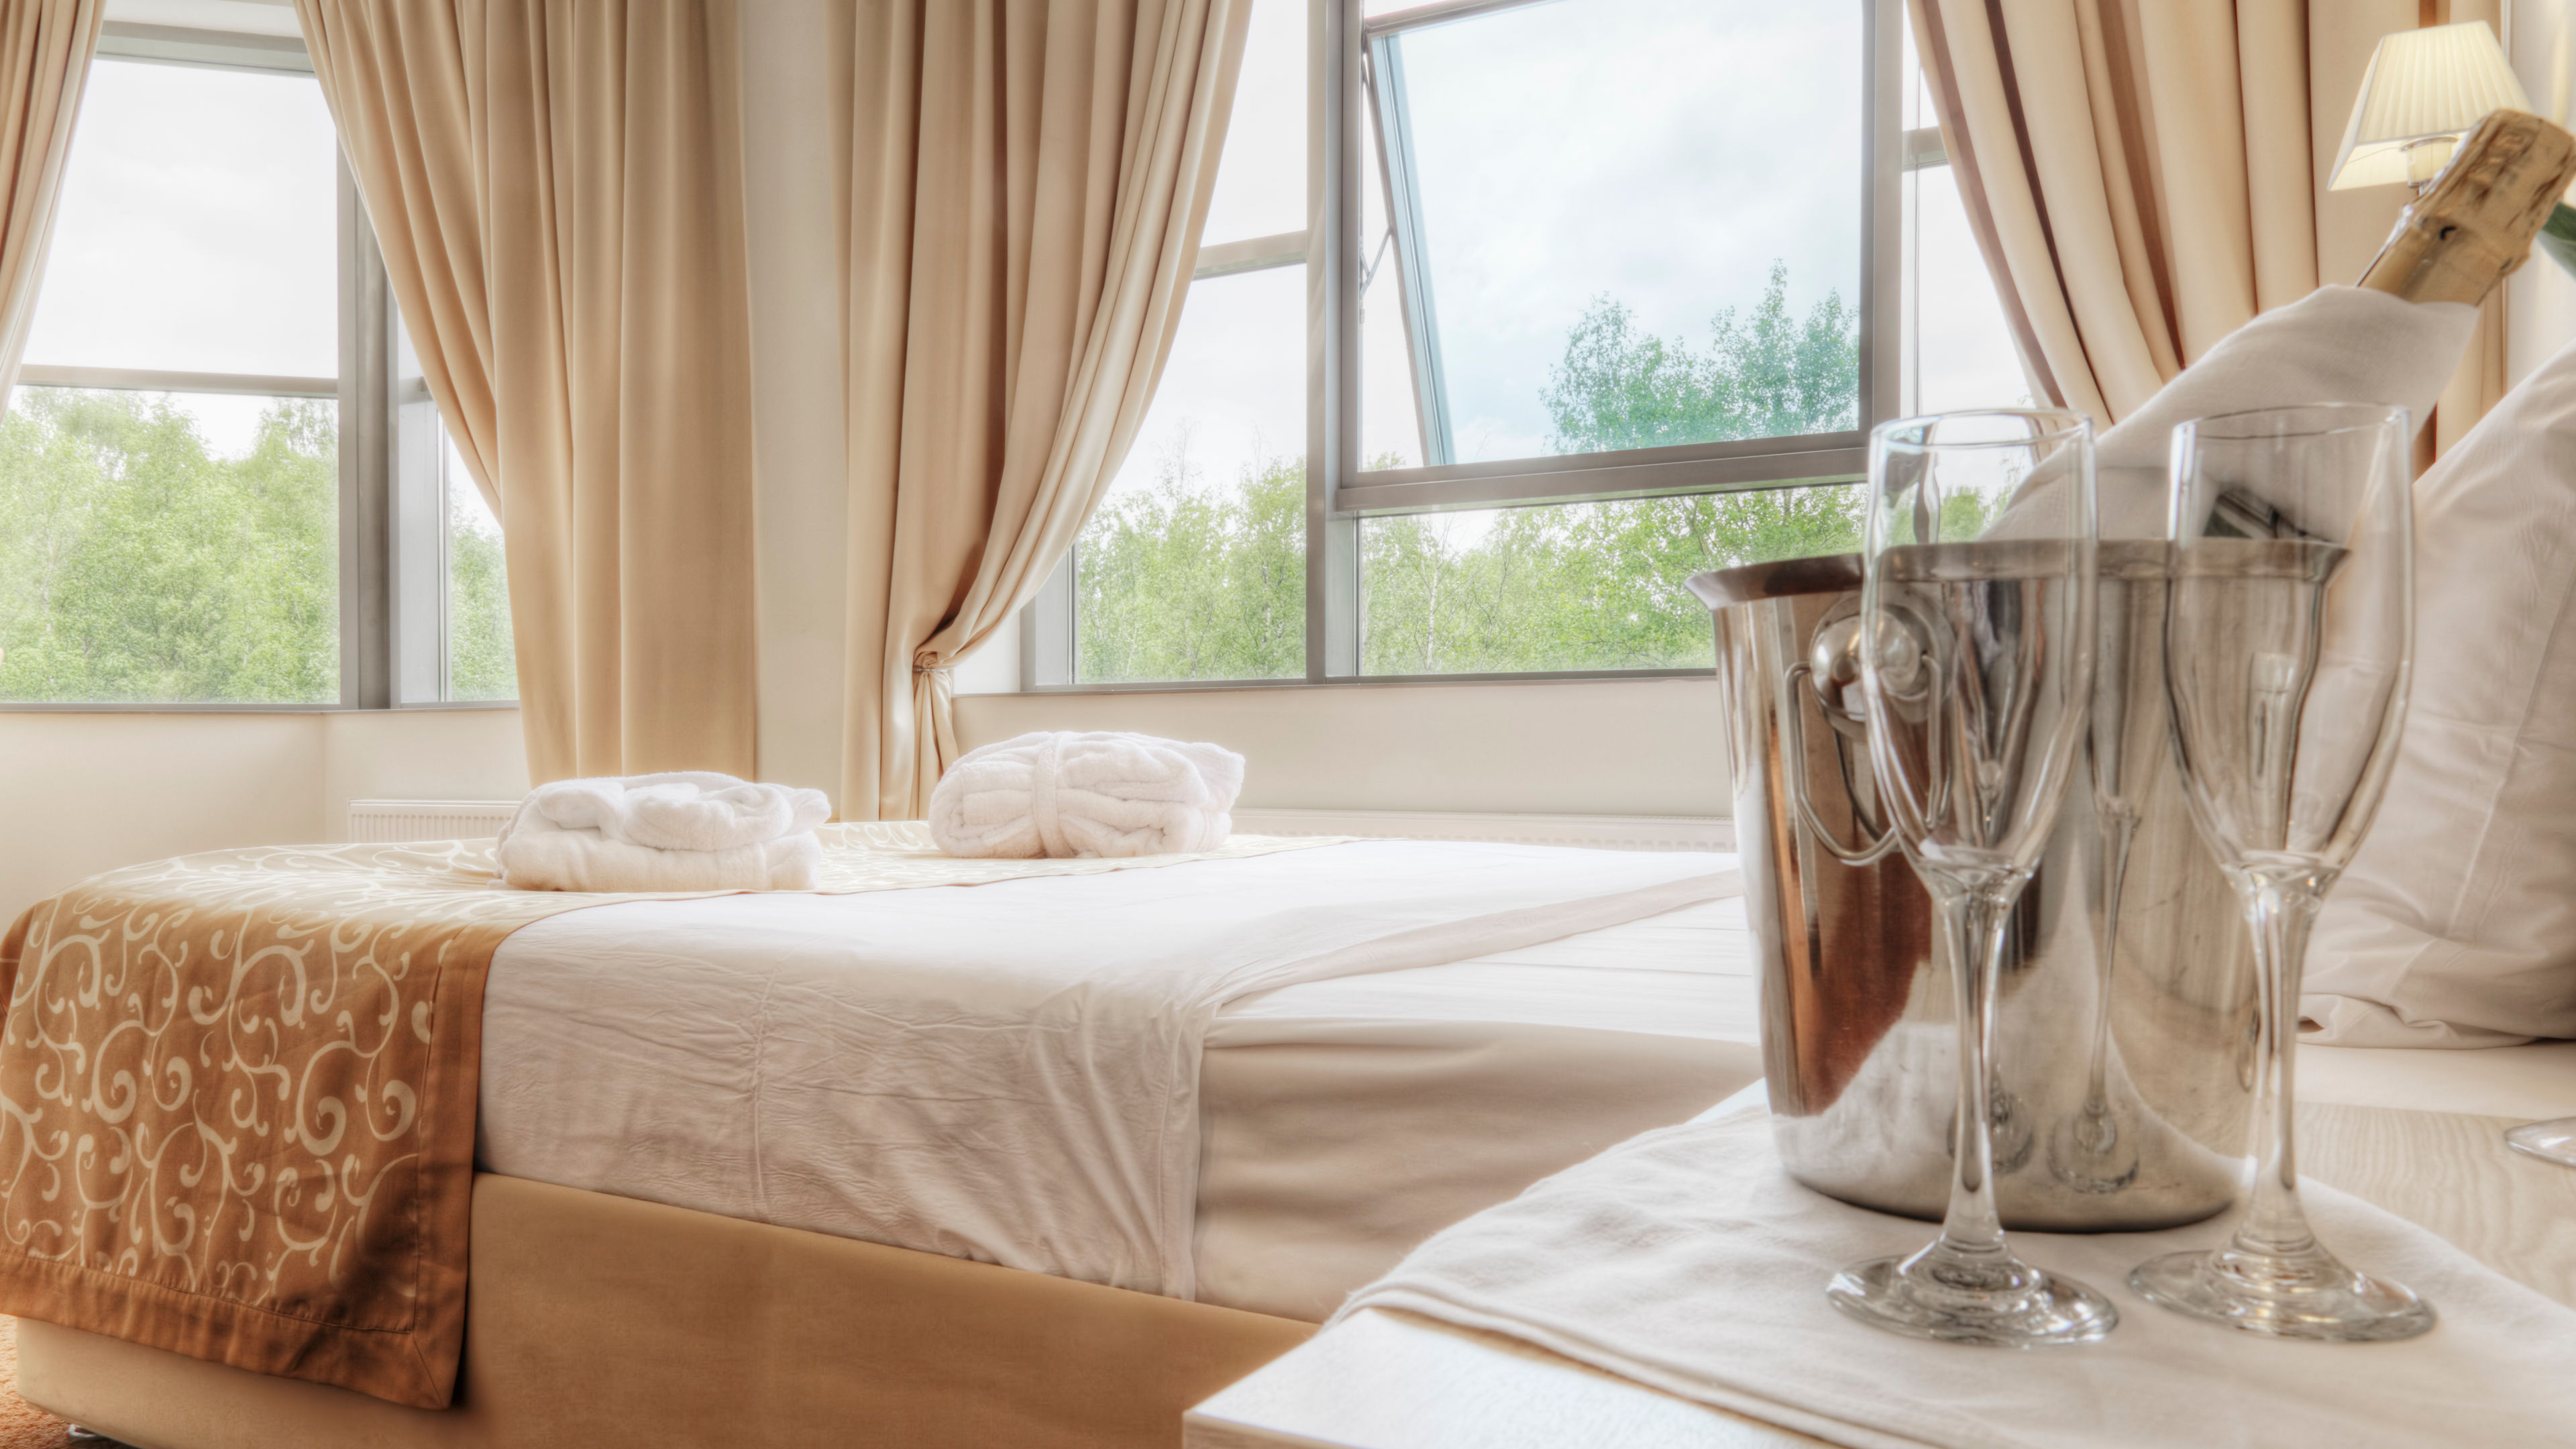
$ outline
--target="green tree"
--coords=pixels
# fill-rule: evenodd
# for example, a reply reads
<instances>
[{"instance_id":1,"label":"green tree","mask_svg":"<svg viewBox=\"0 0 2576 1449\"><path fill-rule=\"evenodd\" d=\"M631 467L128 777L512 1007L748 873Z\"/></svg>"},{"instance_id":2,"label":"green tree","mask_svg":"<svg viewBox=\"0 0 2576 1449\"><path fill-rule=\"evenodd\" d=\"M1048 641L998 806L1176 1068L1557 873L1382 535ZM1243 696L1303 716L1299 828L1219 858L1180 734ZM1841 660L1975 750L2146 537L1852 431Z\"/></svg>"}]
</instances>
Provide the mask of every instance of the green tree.
<instances>
[{"instance_id":1,"label":"green tree","mask_svg":"<svg viewBox=\"0 0 2576 1449\"><path fill-rule=\"evenodd\" d=\"M1186 441L1162 461L1153 483L1110 500L1095 514L1080 541L1076 562L1079 679L1095 682L1294 677L1304 673L1305 481L1300 461L1269 459L1225 492L1204 487L1187 460Z\"/></svg>"},{"instance_id":2,"label":"green tree","mask_svg":"<svg viewBox=\"0 0 2576 1449\"><path fill-rule=\"evenodd\" d=\"M469 480L456 479L450 501L448 525L448 620L449 698L461 700L508 700L518 696L502 534L462 491L473 486Z\"/></svg>"},{"instance_id":3,"label":"green tree","mask_svg":"<svg viewBox=\"0 0 2576 1449\"><path fill-rule=\"evenodd\" d=\"M0 697L26 700L312 702L338 698L338 499L335 408L324 401L280 400L267 409L248 453L231 459L210 455L192 420L163 397L25 387L0 429Z\"/></svg>"},{"instance_id":4,"label":"green tree","mask_svg":"<svg viewBox=\"0 0 2576 1449\"><path fill-rule=\"evenodd\" d=\"M1362 533L1363 667L1369 673L1444 673L1702 666L1714 662L1706 608L1685 587L1692 573L1751 562L1848 551L1858 547L1858 498L1849 487L1829 486L1503 510L1471 524L1434 515L1370 520ZM1542 397L1552 419L1552 451L1567 454L1826 432L1852 428L1858 415L1857 317L1831 292L1799 319L1788 311L1786 264L1775 263L1749 319L1728 308L1715 316L1705 350L1644 332L1625 305L1597 297L1573 326Z\"/></svg>"},{"instance_id":5,"label":"green tree","mask_svg":"<svg viewBox=\"0 0 2576 1449\"><path fill-rule=\"evenodd\" d=\"M1858 494L1838 485L1368 520L1361 526L1362 666L1369 673L1440 673L1704 666L1713 662L1708 614L1684 582L1694 572L1765 560L1849 551L1858 547ZM1303 471L1294 460L1268 460L1227 492L1204 487L1181 453L1165 461L1152 486L1112 501L1092 520L1078 546L1079 678L1094 681L1282 677L1303 673ZM1787 308L1787 266L1775 262L1750 313L1718 312L1702 346L1645 332L1625 305L1596 297L1574 324L1540 397L1551 418L1551 450L1566 454L1838 431L1857 425L1857 316L1833 293L1796 317Z\"/></svg>"}]
</instances>

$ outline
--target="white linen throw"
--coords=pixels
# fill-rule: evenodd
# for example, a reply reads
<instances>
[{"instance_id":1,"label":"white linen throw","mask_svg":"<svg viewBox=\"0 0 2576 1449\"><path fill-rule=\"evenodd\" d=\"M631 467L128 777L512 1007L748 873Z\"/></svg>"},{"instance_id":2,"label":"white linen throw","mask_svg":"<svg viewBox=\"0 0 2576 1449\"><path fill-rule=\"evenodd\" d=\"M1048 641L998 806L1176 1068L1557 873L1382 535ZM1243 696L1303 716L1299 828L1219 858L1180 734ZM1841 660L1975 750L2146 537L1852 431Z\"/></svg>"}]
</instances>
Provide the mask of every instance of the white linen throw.
<instances>
[{"instance_id":1,"label":"white linen throw","mask_svg":"<svg viewBox=\"0 0 2576 1449\"><path fill-rule=\"evenodd\" d=\"M2023 1256L2110 1293L2121 1323L2102 1343L2023 1353L1909 1341L1844 1318L1821 1291L1839 1266L1923 1246L1935 1227L1842 1204L1795 1184L1779 1166L1758 1085L1685 1125L1646 1134L1435 1236L1341 1311L1391 1307L1518 1338L1646 1384L1858 1449L2068 1449L2328 1445L2341 1449L2566 1443L2576 1430L2575 1311L2500 1276L2421 1228L2314 1182L2302 1192L2322 1237L2347 1259L2421 1291L2442 1316L2431 1335L2395 1344L2339 1345L2273 1341L2184 1319L2143 1301L2124 1285L2129 1268L2158 1252L2222 1244L2234 1217L2155 1234L2014 1234Z\"/></svg>"},{"instance_id":2,"label":"white linen throw","mask_svg":"<svg viewBox=\"0 0 2576 1449\"><path fill-rule=\"evenodd\" d=\"M2404 405L2419 427L2456 368L2479 313L2459 303L2413 303L2373 289L2326 285L2293 303L2265 312L2219 341L2127 418L2100 433L2096 441L2099 534L2106 539L2152 539L2165 537L2171 433L2177 424L2198 418L2252 410L2335 402ZM2055 528L2054 511L2063 507L2062 481L2051 475L2017 498L1987 534L1998 539L2020 536L2042 523Z\"/></svg>"},{"instance_id":3,"label":"white linen throw","mask_svg":"<svg viewBox=\"0 0 2576 1449\"><path fill-rule=\"evenodd\" d=\"M484 1159L496 1171L617 1191L665 1203L1179 1297L1192 1297L1200 1124L1199 1076L1209 1024L1228 1000L1299 982L1456 962L1635 920L1741 890L1734 856L1458 842L1369 841L981 885L840 895L737 895L569 911L519 930L495 954L485 998L487 1145L538 1142L540 1152ZM708 1146L678 1165L634 1149L636 1134ZM510 1041L583 1042L587 1050L508 1051ZM649 1044L675 1038L698 1046L678 1059ZM603 1074L602 1058L636 1068Z\"/></svg>"},{"instance_id":4,"label":"white linen throw","mask_svg":"<svg viewBox=\"0 0 2576 1449\"><path fill-rule=\"evenodd\" d=\"M932 792L928 814L933 837L943 850L961 857L1125 857L1202 851L1219 846L1232 831L1230 812L1244 780L1244 758L1215 744L1181 742L1125 732L1037 732L977 748L952 764Z\"/></svg>"},{"instance_id":5,"label":"white linen throw","mask_svg":"<svg viewBox=\"0 0 2576 1449\"><path fill-rule=\"evenodd\" d=\"M498 838L496 853L503 884L520 889L602 892L812 889L822 855L814 830L830 816L829 800L818 790L746 782L720 773L694 771L556 781L533 790Z\"/></svg>"}]
</instances>

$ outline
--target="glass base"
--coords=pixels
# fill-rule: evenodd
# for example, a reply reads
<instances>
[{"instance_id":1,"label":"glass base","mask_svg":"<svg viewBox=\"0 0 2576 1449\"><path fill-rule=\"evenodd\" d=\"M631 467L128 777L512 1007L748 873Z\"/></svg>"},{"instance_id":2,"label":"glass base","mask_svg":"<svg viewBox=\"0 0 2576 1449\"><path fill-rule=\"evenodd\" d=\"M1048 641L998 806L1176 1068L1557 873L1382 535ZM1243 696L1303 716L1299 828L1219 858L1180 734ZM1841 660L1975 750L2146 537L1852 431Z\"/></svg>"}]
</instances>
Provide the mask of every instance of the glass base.
<instances>
[{"instance_id":1,"label":"glass base","mask_svg":"<svg viewBox=\"0 0 2576 1449\"><path fill-rule=\"evenodd\" d=\"M2049 1163L2053 1176L2074 1190L2090 1194L2106 1194L2123 1191L2136 1180L2141 1165L2134 1134L2124 1130L2118 1115L2106 1107L2097 1110L2088 1106L2061 1120L2052 1135Z\"/></svg>"},{"instance_id":2,"label":"glass base","mask_svg":"<svg viewBox=\"0 0 2576 1449\"><path fill-rule=\"evenodd\" d=\"M2106 1336L2119 1320L2116 1309L2103 1295L2076 1281L2052 1275L2013 1258L2008 1251L1993 1255L1962 1254L1939 1242L1907 1258L1883 1258L1842 1269L1825 1291L1837 1309L1875 1327L1915 1338L1985 1346L2028 1348L2095 1341Z\"/></svg>"},{"instance_id":3,"label":"glass base","mask_svg":"<svg viewBox=\"0 0 2576 1449\"><path fill-rule=\"evenodd\" d=\"M2253 1333L2311 1341L2362 1342L2407 1339L2429 1331L2435 1324L2434 1310L2403 1285L2354 1272L2320 1247L2299 1255L2258 1254L2232 1247L2218 1250L2168 1254L2143 1263L2129 1275L2129 1286L2159 1306L2193 1317Z\"/></svg>"},{"instance_id":4,"label":"glass base","mask_svg":"<svg viewBox=\"0 0 2576 1449\"><path fill-rule=\"evenodd\" d=\"M2505 1140L2514 1150L2556 1165L2576 1168L2576 1117L2529 1123L2506 1131Z\"/></svg>"}]
</instances>

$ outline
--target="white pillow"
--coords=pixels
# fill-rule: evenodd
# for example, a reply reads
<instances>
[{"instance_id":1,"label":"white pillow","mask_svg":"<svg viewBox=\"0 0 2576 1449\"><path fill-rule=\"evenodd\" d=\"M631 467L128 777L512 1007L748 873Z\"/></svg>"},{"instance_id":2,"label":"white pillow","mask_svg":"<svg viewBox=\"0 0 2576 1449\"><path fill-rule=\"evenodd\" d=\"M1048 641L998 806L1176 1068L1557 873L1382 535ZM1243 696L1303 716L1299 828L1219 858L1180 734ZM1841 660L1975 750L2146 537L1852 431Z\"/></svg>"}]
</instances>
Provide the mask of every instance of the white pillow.
<instances>
[{"instance_id":1,"label":"white pillow","mask_svg":"<svg viewBox=\"0 0 2576 1449\"><path fill-rule=\"evenodd\" d=\"M2576 607L2576 346L2570 346L2523 382L2417 484L2416 658L2402 750L2374 828L2327 901L2314 935L2302 1006L2322 1041L2337 1045L2481 1047L2576 1035Z\"/></svg>"}]
</instances>

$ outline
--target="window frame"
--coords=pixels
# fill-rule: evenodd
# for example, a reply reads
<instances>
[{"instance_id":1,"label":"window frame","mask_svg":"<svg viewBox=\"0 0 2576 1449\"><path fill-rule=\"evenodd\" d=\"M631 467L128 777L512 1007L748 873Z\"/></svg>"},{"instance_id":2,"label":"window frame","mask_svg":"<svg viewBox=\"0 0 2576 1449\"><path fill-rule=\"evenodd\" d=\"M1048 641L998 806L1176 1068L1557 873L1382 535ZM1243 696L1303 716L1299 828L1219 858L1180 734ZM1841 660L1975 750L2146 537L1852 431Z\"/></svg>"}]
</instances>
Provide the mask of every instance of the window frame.
<instances>
[{"instance_id":1,"label":"window frame","mask_svg":"<svg viewBox=\"0 0 2576 1449\"><path fill-rule=\"evenodd\" d=\"M331 378L22 364L18 385L335 399L338 405L340 688L337 702L121 701L0 701L0 713L320 713L369 710L517 708L518 700L447 701L443 438L435 409L422 386L416 399L399 397L395 350L398 319L378 244L344 154L337 161L339 373ZM316 70L302 38L109 20L102 26L97 59L311 77ZM416 506L423 456L432 473L439 509L424 520Z\"/></svg>"},{"instance_id":2,"label":"window frame","mask_svg":"<svg viewBox=\"0 0 2576 1449\"><path fill-rule=\"evenodd\" d=\"M1863 116L1858 428L1823 434L1375 471L1362 470L1359 428L1359 296L1373 269L1360 234L1368 147L1381 145L1368 82L1374 64L1401 86L1388 36L1547 0L1442 0L1368 18L1361 0L1309 0L1308 228L1203 248L1192 281L1297 263L1308 269L1306 672L1279 679L1104 682L1078 680L1077 545L1021 613L1021 687L1024 692L1126 692L1348 685L1706 677L1706 668L1390 675L1361 673L1360 525L1364 518L1649 497L1699 495L1856 482L1866 476L1868 429L1893 416L1901 393L1903 172L1941 161L1936 130L1930 158L1919 157L1921 132L1902 132L1904 10L1901 0L1860 0L1865 69ZM1396 266L1417 388L1439 386L1433 300L1420 268L1421 250L1397 245L1380 264ZM1405 225L1397 189L1406 116L1397 108L1397 153L1383 159L1390 227ZM1427 458L1434 457L1435 408L1418 404Z\"/></svg>"}]
</instances>

